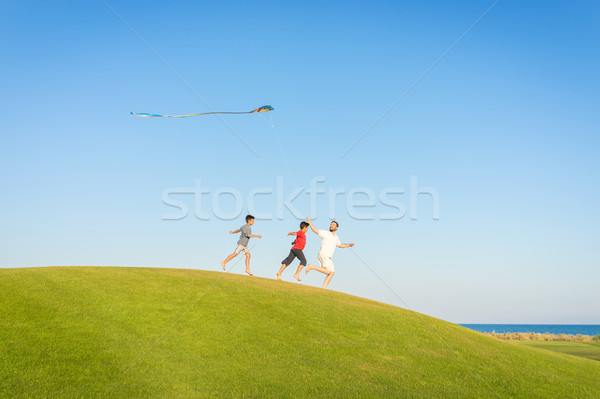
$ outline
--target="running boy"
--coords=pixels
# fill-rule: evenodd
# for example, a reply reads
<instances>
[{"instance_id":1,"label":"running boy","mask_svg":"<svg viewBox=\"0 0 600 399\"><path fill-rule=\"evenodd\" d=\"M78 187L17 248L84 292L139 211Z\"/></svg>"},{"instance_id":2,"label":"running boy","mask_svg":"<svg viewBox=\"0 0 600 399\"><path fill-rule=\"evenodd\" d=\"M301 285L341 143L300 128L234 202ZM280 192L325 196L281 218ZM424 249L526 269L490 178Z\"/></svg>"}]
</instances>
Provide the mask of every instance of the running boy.
<instances>
[{"instance_id":1,"label":"running boy","mask_svg":"<svg viewBox=\"0 0 600 399\"><path fill-rule=\"evenodd\" d=\"M235 251L230 255L221 263L223 270L227 270L225 268L226 263L235 257L241 252L245 253L246 258L245 262L246 266L245 272L251 276L254 275L250 272L249 263L251 256L248 247L248 242L250 237L255 237L260 239L262 235L251 235L251 227L254 223L254 216L248 214L245 219L247 223L235 231L230 231L230 234L235 234L241 231L240 237L237 243L238 245Z\"/></svg>"},{"instance_id":2,"label":"running boy","mask_svg":"<svg viewBox=\"0 0 600 399\"><path fill-rule=\"evenodd\" d=\"M306 259L303 253L306 243L306 237L305 233L307 232L309 225L308 223L304 221L300 223L300 230L296 232L289 232L287 236L292 235L296 236L296 240L292 243L293 245L287 258L282 261L282 265L277 275L277 279L281 281L281 274L288 265L297 257L300 262L300 264L294 276L298 281L301 281L299 274L304 266L306 265Z\"/></svg>"}]
</instances>

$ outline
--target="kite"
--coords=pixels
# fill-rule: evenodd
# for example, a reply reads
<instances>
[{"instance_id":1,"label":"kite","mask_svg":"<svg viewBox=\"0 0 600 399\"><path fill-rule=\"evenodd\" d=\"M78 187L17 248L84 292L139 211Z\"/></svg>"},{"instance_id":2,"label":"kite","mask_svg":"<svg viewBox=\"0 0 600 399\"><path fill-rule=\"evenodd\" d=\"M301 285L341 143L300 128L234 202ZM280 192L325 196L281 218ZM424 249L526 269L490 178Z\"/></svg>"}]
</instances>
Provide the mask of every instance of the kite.
<instances>
[{"instance_id":1,"label":"kite","mask_svg":"<svg viewBox=\"0 0 600 399\"><path fill-rule=\"evenodd\" d=\"M202 113L183 115L161 115L157 114L139 113L135 113L131 112L131 115L142 117L176 117L176 118L202 115L219 114L244 114L264 112L272 111L274 108L269 105L265 105L254 110L246 112L212 112Z\"/></svg>"}]
</instances>

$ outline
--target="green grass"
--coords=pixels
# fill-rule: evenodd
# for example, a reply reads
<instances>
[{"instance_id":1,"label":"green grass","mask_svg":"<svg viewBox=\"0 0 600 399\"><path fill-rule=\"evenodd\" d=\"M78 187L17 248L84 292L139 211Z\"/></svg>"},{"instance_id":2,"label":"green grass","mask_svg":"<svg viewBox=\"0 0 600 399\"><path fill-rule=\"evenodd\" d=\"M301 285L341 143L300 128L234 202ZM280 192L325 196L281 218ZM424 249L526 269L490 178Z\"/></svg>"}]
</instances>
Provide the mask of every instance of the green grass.
<instances>
[{"instance_id":1,"label":"green grass","mask_svg":"<svg viewBox=\"0 0 600 399\"><path fill-rule=\"evenodd\" d=\"M272 280L213 272L174 269L63 267L61 268L0 269L0 397L11 398L85 397L158 398L198 397L299 397L514 398L600 397L600 362L522 346L498 340L453 324L388 305L327 290Z\"/></svg>"},{"instance_id":2,"label":"green grass","mask_svg":"<svg viewBox=\"0 0 600 399\"><path fill-rule=\"evenodd\" d=\"M520 345L548 350L555 352L568 354L590 359L600 361L600 342L578 342L556 341L516 341Z\"/></svg>"}]
</instances>

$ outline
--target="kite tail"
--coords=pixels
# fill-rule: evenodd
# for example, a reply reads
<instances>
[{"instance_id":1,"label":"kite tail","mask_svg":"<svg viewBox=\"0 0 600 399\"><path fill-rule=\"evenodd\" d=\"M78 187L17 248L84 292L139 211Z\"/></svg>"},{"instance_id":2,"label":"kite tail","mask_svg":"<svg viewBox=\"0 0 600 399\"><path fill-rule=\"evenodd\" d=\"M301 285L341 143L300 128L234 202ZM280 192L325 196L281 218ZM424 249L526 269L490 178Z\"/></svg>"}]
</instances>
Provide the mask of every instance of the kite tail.
<instances>
[{"instance_id":1,"label":"kite tail","mask_svg":"<svg viewBox=\"0 0 600 399\"><path fill-rule=\"evenodd\" d=\"M203 115L220 114L245 114L252 113L265 112L272 111L274 108L269 105L266 105L251 111L245 112L215 112L201 113L182 115L166 115L143 113L135 113L131 112L131 115L139 117L168 117L179 118L186 117Z\"/></svg>"}]
</instances>

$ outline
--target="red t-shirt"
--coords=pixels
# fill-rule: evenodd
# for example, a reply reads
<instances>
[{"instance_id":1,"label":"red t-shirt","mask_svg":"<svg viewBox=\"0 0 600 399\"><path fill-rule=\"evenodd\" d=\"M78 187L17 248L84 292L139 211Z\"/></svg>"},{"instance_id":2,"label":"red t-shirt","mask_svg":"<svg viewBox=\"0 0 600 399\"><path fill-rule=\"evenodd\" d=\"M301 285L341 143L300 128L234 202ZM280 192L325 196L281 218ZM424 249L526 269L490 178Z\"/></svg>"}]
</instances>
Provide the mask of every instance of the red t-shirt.
<instances>
[{"instance_id":1,"label":"red t-shirt","mask_svg":"<svg viewBox=\"0 0 600 399\"><path fill-rule=\"evenodd\" d=\"M298 249L302 250L305 248L306 242L306 237L305 233L301 230L296 233L296 239L292 248L293 249Z\"/></svg>"}]
</instances>

